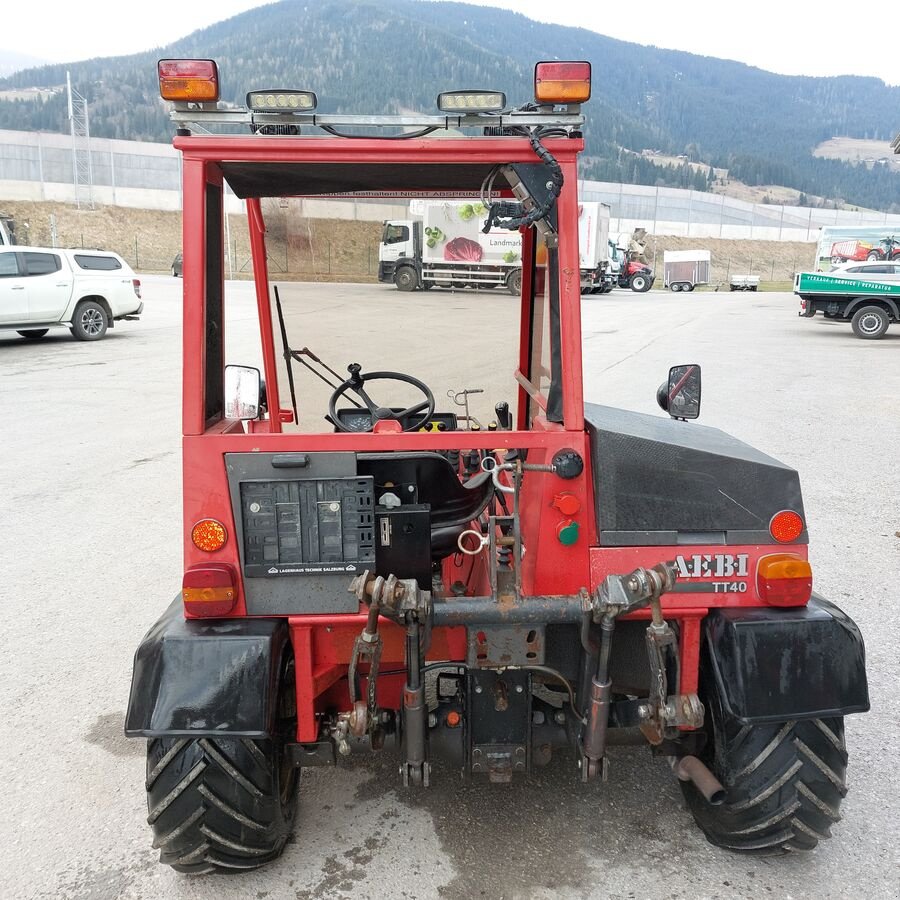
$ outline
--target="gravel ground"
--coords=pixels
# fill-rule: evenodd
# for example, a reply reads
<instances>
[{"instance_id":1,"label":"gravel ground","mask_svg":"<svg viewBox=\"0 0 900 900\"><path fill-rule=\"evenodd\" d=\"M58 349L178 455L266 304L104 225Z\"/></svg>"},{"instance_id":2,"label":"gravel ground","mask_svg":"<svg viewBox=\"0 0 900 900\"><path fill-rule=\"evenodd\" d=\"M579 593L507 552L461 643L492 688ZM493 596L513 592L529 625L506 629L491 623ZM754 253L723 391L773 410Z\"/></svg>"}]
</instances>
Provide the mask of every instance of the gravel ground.
<instances>
[{"instance_id":1,"label":"gravel ground","mask_svg":"<svg viewBox=\"0 0 900 900\"><path fill-rule=\"evenodd\" d=\"M900 434L900 327L879 342L859 341L847 326L797 319L794 297L786 294L614 294L583 298L586 399L653 413L656 388L672 363L700 362L704 379L702 423L720 426L801 470L817 588L853 615L866 636L872 712L847 719L850 789L832 839L812 854L773 859L740 857L712 848L695 828L667 767L644 752L613 749L610 782L583 788L562 758L525 786L468 785L439 770L429 792L402 791L392 755L354 758L337 769L304 772L295 838L281 859L259 873L186 879L157 864L145 818L143 745L121 736L134 648L177 590L181 575L180 466L180 281L145 276L146 313L140 323L121 323L102 343L78 344L62 330L35 344L0 333L0 396L7 413L0 454L0 532L6 552L2 593L6 636L0 660L0 783L7 811L0 819L0 866L3 898L287 898L368 897L517 898L896 897L898 796L897 607L892 581L900 569L900 489L892 475ZM512 299L501 293L405 294L374 285L291 285L284 293L291 333L338 368L357 358L367 369L384 365L425 378L440 399L451 388L486 386L484 414L501 398L513 399L507 376L514 358L515 322ZM254 363L254 314L249 284L230 285L229 361ZM323 395L305 374L298 379L307 416L321 416Z\"/></svg>"}]
</instances>

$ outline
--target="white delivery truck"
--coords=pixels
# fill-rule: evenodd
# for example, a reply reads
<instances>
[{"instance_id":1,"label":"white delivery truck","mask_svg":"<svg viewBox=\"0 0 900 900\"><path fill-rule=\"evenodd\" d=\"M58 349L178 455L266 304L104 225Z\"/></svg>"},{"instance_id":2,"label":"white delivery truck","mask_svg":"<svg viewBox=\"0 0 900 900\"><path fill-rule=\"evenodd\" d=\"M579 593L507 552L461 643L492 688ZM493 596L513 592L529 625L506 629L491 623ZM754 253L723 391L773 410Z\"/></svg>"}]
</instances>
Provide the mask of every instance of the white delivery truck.
<instances>
[{"instance_id":1,"label":"white delivery truck","mask_svg":"<svg viewBox=\"0 0 900 900\"><path fill-rule=\"evenodd\" d=\"M379 282L395 284L400 291L427 290L435 286L459 288L494 288L501 285L517 296L521 290L522 240L519 232L494 229L486 234L481 231L488 210L479 200L457 199L436 201L412 201L409 219L385 221L379 249ZM609 279L608 246L609 209L603 204L595 202L579 204L579 248L582 290Z\"/></svg>"},{"instance_id":2,"label":"white delivery truck","mask_svg":"<svg viewBox=\"0 0 900 900\"><path fill-rule=\"evenodd\" d=\"M664 267L665 286L673 291L692 291L697 285L709 283L711 266L711 253L707 250L684 250L674 251L666 250L663 257Z\"/></svg>"}]
</instances>

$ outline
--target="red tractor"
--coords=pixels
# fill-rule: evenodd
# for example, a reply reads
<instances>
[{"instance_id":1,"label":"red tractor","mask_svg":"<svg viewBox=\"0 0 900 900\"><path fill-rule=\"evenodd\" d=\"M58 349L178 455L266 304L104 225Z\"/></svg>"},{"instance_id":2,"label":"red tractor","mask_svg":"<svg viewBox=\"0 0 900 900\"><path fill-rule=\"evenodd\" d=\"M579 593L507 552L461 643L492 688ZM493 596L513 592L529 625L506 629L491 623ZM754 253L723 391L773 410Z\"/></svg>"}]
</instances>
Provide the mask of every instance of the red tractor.
<instances>
[{"instance_id":1,"label":"red tractor","mask_svg":"<svg viewBox=\"0 0 900 900\"><path fill-rule=\"evenodd\" d=\"M218 105L218 69L210 60L164 60L158 65L162 97L173 102L183 166L184 228L184 575L180 593L137 648L125 734L146 739L149 820L162 861L183 872L250 870L278 856L291 833L300 767L332 765L354 748L397 754L403 786L427 789L436 759L468 778L502 783L525 777L560 753L583 782L606 776L607 744L632 741L670 759L691 810L710 842L739 851L809 850L828 835L845 792L844 715L869 709L863 640L844 612L813 592L803 504L797 472L721 431L686 422L699 414L701 372L693 365L673 367L658 397L669 418L585 404L582 387L577 172L591 67L583 62L538 62L533 102L511 109L500 92L452 91L439 96L440 116L382 117L317 114L315 94L297 90L250 92L246 109ZM436 372L369 371L351 360L340 376L304 345L321 323L292 309L285 286L269 284L263 199L362 191L482 192L486 230L522 233L523 275L518 316L495 339L518 335L517 363L495 406L496 421L478 429L471 409L438 408ZM259 332L252 347L245 314L226 324L224 185L247 203ZM388 338L364 344L374 359L397 359L427 338L399 321ZM297 390L301 363L328 383L327 401ZM227 347L259 355L262 367L226 364ZM332 310L342 349L356 324Z\"/></svg>"}]
</instances>

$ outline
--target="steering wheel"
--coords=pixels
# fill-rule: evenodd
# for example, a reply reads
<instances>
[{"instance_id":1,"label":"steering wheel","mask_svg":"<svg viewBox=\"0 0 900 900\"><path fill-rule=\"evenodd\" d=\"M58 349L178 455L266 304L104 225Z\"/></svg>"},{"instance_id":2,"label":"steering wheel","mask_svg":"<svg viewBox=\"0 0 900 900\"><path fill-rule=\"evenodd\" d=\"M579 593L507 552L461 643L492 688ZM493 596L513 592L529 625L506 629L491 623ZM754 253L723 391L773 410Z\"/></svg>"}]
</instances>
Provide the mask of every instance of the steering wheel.
<instances>
[{"instance_id":1,"label":"steering wheel","mask_svg":"<svg viewBox=\"0 0 900 900\"><path fill-rule=\"evenodd\" d=\"M414 431L423 426L434 413L435 399L430 389L421 381L411 376L389 371L360 374L360 364L354 363L348 366L350 377L333 392L329 401L329 417L337 429L344 432L351 432L355 431L342 423L337 414L336 405L339 399L351 390L359 396L372 417L371 425L366 431L372 431L376 422L383 420L401 420L424 411L421 416L402 429L407 432ZM372 401L365 389L364 384L375 380L397 381L409 384L421 391L425 399L416 404L398 412L386 407L379 406Z\"/></svg>"}]
</instances>

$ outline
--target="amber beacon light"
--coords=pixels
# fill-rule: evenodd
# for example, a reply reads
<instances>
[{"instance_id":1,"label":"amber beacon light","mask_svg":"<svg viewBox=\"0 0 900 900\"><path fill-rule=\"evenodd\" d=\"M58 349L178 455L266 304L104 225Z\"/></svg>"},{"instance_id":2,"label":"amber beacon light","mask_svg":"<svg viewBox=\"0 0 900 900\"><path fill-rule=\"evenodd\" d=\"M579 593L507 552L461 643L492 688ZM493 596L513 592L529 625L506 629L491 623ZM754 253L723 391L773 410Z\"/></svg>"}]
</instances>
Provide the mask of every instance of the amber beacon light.
<instances>
[{"instance_id":1,"label":"amber beacon light","mask_svg":"<svg viewBox=\"0 0 900 900\"><path fill-rule=\"evenodd\" d=\"M191 59L185 60L166 59L158 61L158 71L161 97L166 100L188 102L211 103L219 100L219 87L217 66L214 60Z\"/></svg>"},{"instance_id":2,"label":"amber beacon light","mask_svg":"<svg viewBox=\"0 0 900 900\"><path fill-rule=\"evenodd\" d=\"M587 61L567 62L543 61L536 64L534 75L534 95L538 103L547 104L573 104L586 102L591 97L591 65Z\"/></svg>"}]
</instances>

